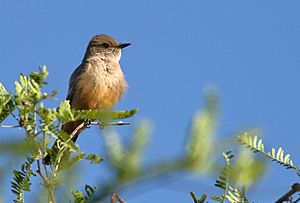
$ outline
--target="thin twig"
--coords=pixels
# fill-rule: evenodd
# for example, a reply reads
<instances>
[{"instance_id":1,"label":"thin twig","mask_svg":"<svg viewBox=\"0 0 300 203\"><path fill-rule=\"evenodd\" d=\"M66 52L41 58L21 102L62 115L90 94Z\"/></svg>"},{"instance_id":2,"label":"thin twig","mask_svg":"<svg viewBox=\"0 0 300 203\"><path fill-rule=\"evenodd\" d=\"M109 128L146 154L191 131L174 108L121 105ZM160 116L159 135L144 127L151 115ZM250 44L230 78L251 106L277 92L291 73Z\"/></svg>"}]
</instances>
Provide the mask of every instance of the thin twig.
<instances>
[{"instance_id":1,"label":"thin twig","mask_svg":"<svg viewBox=\"0 0 300 203\"><path fill-rule=\"evenodd\" d=\"M11 114L19 123L19 118L15 115L12 113Z\"/></svg>"},{"instance_id":2,"label":"thin twig","mask_svg":"<svg viewBox=\"0 0 300 203\"><path fill-rule=\"evenodd\" d=\"M0 128L17 128L22 126L19 125L15 126L7 125L0 125Z\"/></svg>"},{"instance_id":3,"label":"thin twig","mask_svg":"<svg viewBox=\"0 0 300 203\"><path fill-rule=\"evenodd\" d=\"M293 184L291 188L292 188L292 189L276 201L275 203L281 203L285 201L289 201L289 199L294 193L299 192L300 192L300 184L298 183L294 183L296 184Z\"/></svg>"},{"instance_id":4,"label":"thin twig","mask_svg":"<svg viewBox=\"0 0 300 203\"><path fill-rule=\"evenodd\" d=\"M76 127L70 135L69 140L68 138L67 142L73 139L73 138L77 133L78 131L85 127L85 122L83 122L78 126Z\"/></svg>"},{"instance_id":5,"label":"thin twig","mask_svg":"<svg viewBox=\"0 0 300 203\"><path fill-rule=\"evenodd\" d=\"M71 141L75 135L76 135L78 131L85 127L85 122L83 122L78 126L76 127L70 135L69 139L65 142L67 142ZM58 157L57 164L56 163L54 171L58 171L62 157L63 157L63 155L59 156L61 157ZM66 148L62 150L62 154L64 153L65 150L66 152L67 148Z\"/></svg>"},{"instance_id":6,"label":"thin twig","mask_svg":"<svg viewBox=\"0 0 300 203\"><path fill-rule=\"evenodd\" d=\"M87 128L91 125L100 125L101 127L102 128L109 125L117 125L119 126L124 125L128 125L132 124L130 122L118 121L110 122L92 121L88 119L87 119L75 128L70 135L69 139L66 141L68 142L72 140L75 135L76 137L76 135L79 131L85 129L83 128ZM57 163L59 163L55 166L55 170L56 172L59 168L60 163L62 158L62 156L58 158ZM63 150L63 151L64 152L66 149Z\"/></svg>"},{"instance_id":7,"label":"thin twig","mask_svg":"<svg viewBox=\"0 0 300 203\"><path fill-rule=\"evenodd\" d=\"M48 179L42 172L40 165L40 160L37 160L37 172L41 177L46 185L47 183L48 185Z\"/></svg>"},{"instance_id":8,"label":"thin twig","mask_svg":"<svg viewBox=\"0 0 300 203\"><path fill-rule=\"evenodd\" d=\"M106 122L108 123L104 122L105 125L130 125L131 123L131 122L117 121L115 122ZM103 123L102 121L101 123Z\"/></svg>"},{"instance_id":9,"label":"thin twig","mask_svg":"<svg viewBox=\"0 0 300 203\"><path fill-rule=\"evenodd\" d=\"M296 203L299 201L300 201L300 196L298 199L293 202Z\"/></svg>"},{"instance_id":10,"label":"thin twig","mask_svg":"<svg viewBox=\"0 0 300 203\"><path fill-rule=\"evenodd\" d=\"M126 201L119 196L115 191L112 195L111 199L111 203L115 203L118 202L122 203L126 203Z\"/></svg>"},{"instance_id":11,"label":"thin twig","mask_svg":"<svg viewBox=\"0 0 300 203\"><path fill-rule=\"evenodd\" d=\"M102 129L107 126L117 126L128 125L132 124L129 122L119 121L105 122L98 121L94 122L96 124L94 125L99 125L101 129Z\"/></svg>"},{"instance_id":12,"label":"thin twig","mask_svg":"<svg viewBox=\"0 0 300 203\"><path fill-rule=\"evenodd\" d=\"M43 164L44 170L46 174L46 177L49 177L48 174L47 168L45 164Z\"/></svg>"},{"instance_id":13,"label":"thin twig","mask_svg":"<svg viewBox=\"0 0 300 203\"><path fill-rule=\"evenodd\" d=\"M68 141L72 139L77 133L79 131L85 127L89 128L90 125L98 125L102 128L104 128L106 126L115 126L130 125L131 123L132 122L116 121L108 122L98 121L94 121L86 120L86 121L82 123L72 132Z\"/></svg>"}]
</instances>

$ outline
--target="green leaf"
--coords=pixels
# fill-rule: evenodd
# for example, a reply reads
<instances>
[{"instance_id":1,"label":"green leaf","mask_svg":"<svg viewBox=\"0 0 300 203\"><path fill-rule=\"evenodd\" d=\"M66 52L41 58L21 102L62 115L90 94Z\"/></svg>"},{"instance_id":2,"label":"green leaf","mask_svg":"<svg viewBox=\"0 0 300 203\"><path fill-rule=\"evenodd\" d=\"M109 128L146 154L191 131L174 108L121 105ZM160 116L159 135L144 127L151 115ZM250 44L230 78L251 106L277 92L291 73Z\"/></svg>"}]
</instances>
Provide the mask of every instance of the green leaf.
<instances>
[{"instance_id":1,"label":"green leaf","mask_svg":"<svg viewBox=\"0 0 300 203\"><path fill-rule=\"evenodd\" d=\"M276 158L276 159L281 160L281 159L283 152L282 147L279 147L277 151Z\"/></svg>"},{"instance_id":2,"label":"green leaf","mask_svg":"<svg viewBox=\"0 0 300 203\"><path fill-rule=\"evenodd\" d=\"M293 165L293 161L291 160L290 155L288 156L286 156L285 157L283 148L281 147L278 148L277 153L274 147L273 149L272 147L271 152L265 152L264 146L262 141L260 138L259 143L261 143L257 146L254 145L252 141L251 143L252 137L252 136L247 133L244 133L237 136L237 139L239 143L244 145L252 151L255 152L259 152L268 158L272 159L272 161L274 161L284 166L288 169L294 169L298 175L300 172L299 168Z\"/></svg>"},{"instance_id":3,"label":"green leaf","mask_svg":"<svg viewBox=\"0 0 300 203\"><path fill-rule=\"evenodd\" d=\"M287 154L284 158L283 162L286 163L290 163L290 154Z\"/></svg>"},{"instance_id":4,"label":"green leaf","mask_svg":"<svg viewBox=\"0 0 300 203\"><path fill-rule=\"evenodd\" d=\"M85 197L83 193L79 191L71 191L73 196L75 200L74 202L77 203L85 203L86 202Z\"/></svg>"},{"instance_id":5,"label":"green leaf","mask_svg":"<svg viewBox=\"0 0 300 203\"><path fill-rule=\"evenodd\" d=\"M98 110L72 110L72 112L74 116L74 120L90 119L95 120L111 120L122 119L131 117L137 113L139 111L136 109L131 109L133 110L125 111L116 111Z\"/></svg>"},{"instance_id":6,"label":"green leaf","mask_svg":"<svg viewBox=\"0 0 300 203\"><path fill-rule=\"evenodd\" d=\"M75 203L86 203L93 195L97 190L97 189L98 188L94 187L91 186L87 184L86 183L85 188L86 195L83 194L83 192L77 191L72 191L72 194L75 200Z\"/></svg>"},{"instance_id":7,"label":"green leaf","mask_svg":"<svg viewBox=\"0 0 300 203\"><path fill-rule=\"evenodd\" d=\"M31 78L40 86L45 85L48 83L44 81L47 77L49 73L48 72L46 68L46 66L42 66L40 67L39 68L39 72L33 72L28 76Z\"/></svg>"},{"instance_id":8,"label":"green leaf","mask_svg":"<svg viewBox=\"0 0 300 203\"><path fill-rule=\"evenodd\" d=\"M63 171L68 169L74 166L79 163L83 158L84 160L85 154L84 152L80 152L75 155L77 156L75 156L70 159L69 160L63 157L61 161L61 166L60 170ZM69 157L69 153L71 152L66 151L68 152L64 152L66 153L61 156L64 156ZM59 157L59 154L58 155Z\"/></svg>"},{"instance_id":9,"label":"green leaf","mask_svg":"<svg viewBox=\"0 0 300 203\"><path fill-rule=\"evenodd\" d=\"M254 135L253 142L253 147L256 148L257 148L257 138L259 137L255 136Z\"/></svg>"},{"instance_id":10,"label":"green leaf","mask_svg":"<svg viewBox=\"0 0 300 203\"><path fill-rule=\"evenodd\" d=\"M32 162L33 164L34 159L27 157L27 161L21 166L21 171L14 170L13 172L14 176L14 181L11 182L11 187L14 188L10 190L17 196L14 202L24 202L24 192L26 191L30 191L31 181L30 183L30 178L32 175L35 176L37 176L36 175L31 168Z\"/></svg>"},{"instance_id":11,"label":"green leaf","mask_svg":"<svg viewBox=\"0 0 300 203\"><path fill-rule=\"evenodd\" d=\"M70 104L68 100L65 101L60 103L58 110L58 119L63 122L73 121L75 120L73 114L71 110L71 108Z\"/></svg>"},{"instance_id":12,"label":"green leaf","mask_svg":"<svg viewBox=\"0 0 300 203\"><path fill-rule=\"evenodd\" d=\"M198 199L197 198L193 192L190 192L190 194L194 201L194 203L198 203Z\"/></svg>"},{"instance_id":13,"label":"green leaf","mask_svg":"<svg viewBox=\"0 0 300 203\"><path fill-rule=\"evenodd\" d=\"M0 82L0 124L15 108L15 106L12 99L12 95L7 92L4 86Z\"/></svg>"},{"instance_id":14,"label":"green leaf","mask_svg":"<svg viewBox=\"0 0 300 203\"><path fill-rule=\"evenodd\" d=\"M213 135L215 130L217 113L218 106L217 105L218 103L216 95L210 94L206 99L206 108L202 111L198 111L192 120L191 129L189 133L188 140L186 147L186 158L188 167L197 171L208 171L212 165L214 159L211 157L209 155L213 148L214 139Z\"/></svg>"},{"instance_id":15,"label":"green leaf","mask_svg":"<svg viewBox=\"0 0 300 203\"><path fill-rule=\"evenodd\" d=\"M1 105L3 101L1 97L4 95L5 97L5 95L9 95L9 94L1 82L0 85L0 94L1 98L0 96L1 100L0 99L1 103L0 103Z\"/></svg>"},{"instance_id":16,"label":"green leaf","mask_svg":"<svg viewBox=\"0 0 300 203\"><path fill-rule=\"evenodd\" d=\"M223 199L223 198L216 196L211 196L211 199L219 202L224 202Z\"/></svg>"},{"instance_id":17,"label":"green leaf","mask_svg":"<svg viewBox=\"0 0 300 203\"><path fill-rule=\"evenodd\" d=\"M194 201L194 203L204 203L207 197L206 194L203 194L200 199L197 199L197 198L193 192L190 192L190 194Z\"/></svg>"},{"instance_id":18,"label":"green leaf","mask_svg":"<svg viewBox=\"0 0 300 203\"><path fill-rule=\"evenodd\" d=\"M117 168L122 164L123 158L125 156L124 147L119 135L114 131L110 131L104 136L109 157L111 163Z\"/></svg>"},{"instance_id":19,"label":"green leaf","mask_svg":"<svg viewBox=\"0 0 300 203\"><path fill-rule=\"evenodd\" d=\"M0 144L0 152L1 154L5 153L9 153L13 155L22 156L24 156L24 154L27 154L33 147L32 143L26 141L20 140L11 140L7 141L2 141Z\"/></svg>"},{"instance_id":20,"label":"green leaf","mask_svg":"<svg viewBox=\"0 0 300 203\"><path fill-rule=\"evenodd\" d=\"M237 203L241 202L241 199L238 197L234 195L236 194L234 194L230 191L228 191L228 195L225 197L232 203Z\"/></svg>"},{"instance_id":21,"label":"green leaf","mask_svg":"<svg viewBox=\"0 0 300 203\"><path fill-rule=\"evenodd\" d=\"M204 193L198 201L198 203L204 203L207 197L206 193L205 195Z\"/></svg>"},{"instance_id":22,"label":"green leaf","mask_svg":"<svg viewBox=\"0 0 300 203\"><path fill-rule=\"evenodd\" d=\"M65 101L60 104L58 111L58 119L63 122L66 122L80 120L88 119L95 120L111 120L122 119L130 117L137 113L138 111L137 109L133 109L129 111L117 111L99 110L95 109L91 110L75 110L71 109L71 107L69 103L69 101Z\"/></svg>"},{"instance_id":23,"label":"green leaf","mask_svg":"<svg viewBox=\"0 0 300 203\"><path fill-rule=\"evenodd\" d=\"M23 98L25 93L26 93L27 87L27 78L22 74L20 74L20 82L16 81L15 82L16 96L22 98Z\"/></svg>"},{"instance_id":24,"label":"green leaf","mask_svg":"<svg viewBox=\"0 0 300 203\"><path fill-rule=\"evenodd\" d=\"M273 147L271 150L271 156L274 158L276 158L275 153L275 149Z\"/></svg>"},{"instance_id":25,"label":"green leaf","mask_svg":"<svg viewBox=\"0 0 300 203\"><path fill-rule=\"evenodd\" d=\"M85 191L87 195L87 197L86 195L87 199L91 197L92 197L92 196L97 190L97 188L95 187L89 186L91 185L86 184L85 187Z\"/></svg>"},{"instance_id":26,"label":"green leaf","mask_svg":"<svg viewBox=\"0 0 300 203\"><path fill-rule=\"evenodd\" d=\"M103 160L103 158L95 154L90 154L85 158L91 162L89 163L96 163L97 164L102 162Z\"/></svg>"}]
</instances>

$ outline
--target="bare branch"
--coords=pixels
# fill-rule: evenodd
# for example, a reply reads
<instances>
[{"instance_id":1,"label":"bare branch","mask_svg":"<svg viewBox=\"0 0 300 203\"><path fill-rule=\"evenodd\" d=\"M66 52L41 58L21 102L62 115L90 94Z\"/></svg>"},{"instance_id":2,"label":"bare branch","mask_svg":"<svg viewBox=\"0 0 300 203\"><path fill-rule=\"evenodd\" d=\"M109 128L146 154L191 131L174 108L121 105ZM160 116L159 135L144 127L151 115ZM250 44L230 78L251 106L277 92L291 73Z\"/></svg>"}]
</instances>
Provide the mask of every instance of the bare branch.
<instances>
[{"instance_id":1,"label":"bare branch","mask_svg":"<svg viewBox=\"0 0 300 203\"><path fill-rule=\"evenodd\" d=\"M22 126L19 125L15 126L7 125L0 125L0 128L18 128Z\"/></svg>"},{"instance_id":2,"label":"bare branch","mask_svg":"<svg viewBox=\"0 0 300 203\"><path fill-rule=\"evenodd\" d=\"M111 203L116 203L117 202L122 203L126 203L126 201L119 196L115 191L112 195L111 199Z\"/></svg>"},{"instance_id":3,"label":"bare branch","mask_svg":"<svg viewBox=\"0 0 300 203\"><path fill-rule=\"evenodd\" d=\"M295 193L298 192L300 192L300 184L298 183L294 183L296 184L293 184L291 188L293 188L288 192L275 202L276 203L281 203L285 201L289 201L291 196Z\"/></svg>"},{"instance_id":4,"label":"bare branch","mask_svg":"<svg viewBox=\"0 0 300 203\"><path fill-rule=\"evenodd\" d=\"M37 172L41 177L46 185L47 183L48 185L48 179L42 172L40 165L40 160L37 160Z\"/></svg>"},{"instance_id":5,"label":"bare branch","mask_svg":"<svg viewBox=\"0 0 300 203\"><path fill-rule=\"evenodd\" d=\"M86 124L84 123L86 122L82 122L79 126L76 127L70 135L70 137L67 142L73 139L73 138L77 133L79 131L84 128Z\"/></svg>"}]
</instances>

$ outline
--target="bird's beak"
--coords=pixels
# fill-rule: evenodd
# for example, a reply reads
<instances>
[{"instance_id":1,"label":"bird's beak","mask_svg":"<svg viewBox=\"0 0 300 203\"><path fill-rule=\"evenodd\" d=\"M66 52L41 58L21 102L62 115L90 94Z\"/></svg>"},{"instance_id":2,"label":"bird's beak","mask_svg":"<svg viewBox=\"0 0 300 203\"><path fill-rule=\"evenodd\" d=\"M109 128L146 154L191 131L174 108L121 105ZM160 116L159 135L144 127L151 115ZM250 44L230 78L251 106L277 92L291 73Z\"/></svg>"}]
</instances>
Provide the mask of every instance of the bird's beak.
<instances>
[{"instance_id":1,"label":"bird's beak","mask_svg":"<svg viewBox=\"0 0 300 203\"><path fill-rule=\"evenodd\" d=\"M124 44L120 44L118 47L122 49L132 44L130 43L122 43Z\"/></svg>"}]
</instances>

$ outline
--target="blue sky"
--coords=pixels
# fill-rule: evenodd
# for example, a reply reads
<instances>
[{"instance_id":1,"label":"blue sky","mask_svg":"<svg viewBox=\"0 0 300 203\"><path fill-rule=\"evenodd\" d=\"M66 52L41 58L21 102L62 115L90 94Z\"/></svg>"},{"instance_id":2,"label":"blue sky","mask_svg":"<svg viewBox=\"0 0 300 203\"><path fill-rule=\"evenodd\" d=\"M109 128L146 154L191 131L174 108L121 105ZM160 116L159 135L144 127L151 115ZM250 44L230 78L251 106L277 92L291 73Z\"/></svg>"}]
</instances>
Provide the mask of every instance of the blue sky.
<instances>
[{"instance_id":1,"label":"blue sky","mask_svg":"<svg viewBox=\"0 0 300 203\"><path fill-rule=\"evenodd\" d=\"M104 1L58 1L38 2L2 1L0 8L0 53L1 59L0 80L11 91L19 73L28 73L37 69L39 65L46 64L50 73L48 80L50 89L59 89L58 99L63 100L66 94L68 77L80 62L88 42L93 35L100 33L108 34L122 42L131 42L133 45L124 50L121 63L129 84L128 93L115 108L120 109L140 108L140 113L131 120L136 121L147 117L153 124L153 134L151 144L147 153L149 160L168 158L179 153L184 141L189 122L196 110L203 106L203 91L205 87L212 85L218 89L221 108L217 132L219 137L224 137L249 127L260 127L265 143L269 146L282 146L291 154L296 163L299 158L300 112L300 56L300 1L201 1L197 0L185 1L164 1L160 0L146 1L133 0L116 2ZM212 189L213 180L192 178L194 187L184 185L191 180L186 177L168 186L157 187L139 195L122 195L129 202L192 202L188 193L192 190L199 194ZM251 201L260 200L264 202L273 202L281 190L288 190L291 184L299 180L292 174L287 178L285 169L272 165L255 193L251 195ZM83 149L96 150L103 145L103 140L96 129L92 129L78 140ZM129 134L132 129L126 126L122 131ZM93 176L87 176L89 180L93 181Z\"/></svg>"}]
</instances>

